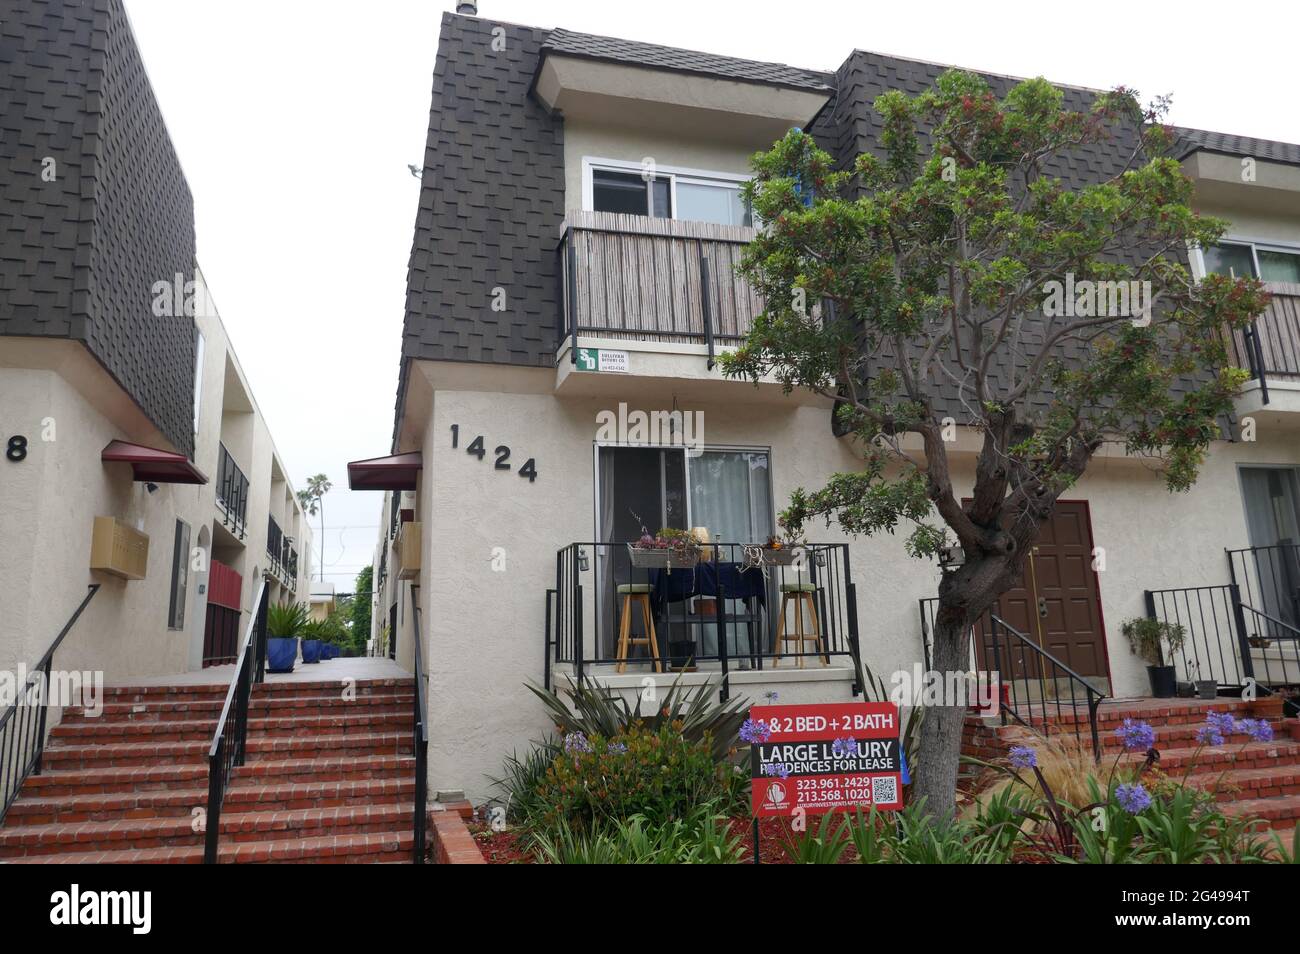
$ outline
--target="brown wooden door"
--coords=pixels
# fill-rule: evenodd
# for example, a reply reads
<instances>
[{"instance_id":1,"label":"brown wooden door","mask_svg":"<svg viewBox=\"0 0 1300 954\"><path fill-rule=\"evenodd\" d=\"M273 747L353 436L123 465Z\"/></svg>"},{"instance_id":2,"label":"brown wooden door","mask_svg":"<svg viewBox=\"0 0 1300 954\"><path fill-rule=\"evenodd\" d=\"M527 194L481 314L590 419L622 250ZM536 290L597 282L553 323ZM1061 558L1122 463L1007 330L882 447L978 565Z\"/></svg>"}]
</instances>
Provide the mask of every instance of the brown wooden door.
<instances>
[{"instance_id":1,"label":"brown wooden door","mask_svg":"<svg viewBox=\"0 0 1300 954\"><path fill-rule=\"evenodd\" d=\"M1008 624L1023 633L1080 675L1108 677L1106 650L1096 573L1093 568L1093 540L1086 501L1059 501L1051 521L1044 525L1034 550L1026 563L1021 583L1000 598L998 614ZM1035 654L1017 651L1018 639L1002 637L1002 652L1001 667L1005 678L1035 678L1039 674L1034 662ZM993 662L986 620L976 626L979 666L991 670Z\"/></svg>"}]
</instances>

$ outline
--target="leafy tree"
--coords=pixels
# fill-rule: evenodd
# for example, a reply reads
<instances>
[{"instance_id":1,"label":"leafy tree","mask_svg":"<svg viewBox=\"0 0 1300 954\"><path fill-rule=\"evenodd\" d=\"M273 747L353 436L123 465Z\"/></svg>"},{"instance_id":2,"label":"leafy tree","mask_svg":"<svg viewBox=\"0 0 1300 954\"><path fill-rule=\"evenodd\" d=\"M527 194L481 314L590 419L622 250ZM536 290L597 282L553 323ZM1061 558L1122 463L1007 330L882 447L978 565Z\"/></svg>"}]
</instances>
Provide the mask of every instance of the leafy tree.
<instances>
[{"instance_id":1,"label":"leafy tree","mask_svg":"<svg viewBox=\"0 0 1300 954\"><path fill-rule=\"evenodd\" d=\"M1027 554L1060 497L1107 442L1149 459L1173 492L1192 485L1245 373L1230 366L1224 329L1241 327L1267 303L1260 284L1211 275L1198 284L1185 266L1188 245L1209 245L1219 238L1226 223L1197 215L1190 207L1192 185L1168 152L1170 132L1159 123L1168 102L1142 109L1126 89L1098 96L1087 112L1067 110L1060 91L1041 79L1020 82L1000 100L979 77L951 70L915 99L893 90L874 101L883 121L882 155L860 155L850 168L838 169L811 137L796 130L753 160L756 175L746 195L766 226L748 247L740 270L764 297L766 306L743 346L724 360L725 371L755 381L770 374L786 387L809 389L835 401L836 425L855 436L862 467L832 476L823 488L796 490L780 521L789 530L823 517L852 535L907 529L906 547L913 557L930 557L954 540L964 552L964 564L943 574L933 640L933 668L946 672L967 670L970 626L1019 580ZM931 812L953 813L963 710L955 706L927 710L922 727L914 795L927 798ZM1112 149L1119 171L1073 188L1048 173L1079 150ZM958 424L979 437L971 501L965 506L954 488L950 455ZM1101 288L1102 307L1056 308L1047 289L1069 278L1082 287ZM1157 306L1143 314L1124 313L1118 285L1077 283L1148 282Z\"/></svg>"},{"instance_id":2,"label":"leafy tree","mask_svg":"<svg viewBox=\"0 0 1300 954\"><path fill-rule=\"evenodd\" d=\"M354 599L351 604L352 633L354 643L359 643L358 649L363 653L371 631L372 602L373 598L373 566L367 565L356 575Z\"/></svg>"},{"instance_id":3,"label":"leafy tree","mask_svg":"<svg viewBox=\"0 0 1300 954\"><path fill-rule=\"evenodd\" d=\"M325 528L323 512L323 496L332 489L332 484L325 473L319 473L307 479L307 488L297 491L297 497L304 510L311 516L320 515L320 556L319 579L323 581L324 573L324 563Z\"/></svg>"}]
</instances>

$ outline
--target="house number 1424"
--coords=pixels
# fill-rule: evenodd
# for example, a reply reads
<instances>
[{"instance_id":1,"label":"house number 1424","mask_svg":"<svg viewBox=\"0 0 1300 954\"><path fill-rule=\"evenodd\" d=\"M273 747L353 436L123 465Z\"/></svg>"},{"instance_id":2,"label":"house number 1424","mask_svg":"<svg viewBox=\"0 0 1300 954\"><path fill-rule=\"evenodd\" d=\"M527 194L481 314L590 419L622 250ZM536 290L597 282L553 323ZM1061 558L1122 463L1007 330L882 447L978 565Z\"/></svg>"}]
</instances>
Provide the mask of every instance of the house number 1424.
<instances>
[{"instance_id":1,"label":"house number 1424","mask_svg":"<svg viewBox=\"0 0 1300 954\"><path fill-rule=\"evenodd\" d=\"M512 450L506 445L498 445L493 452L495 454L494 469L499 470L509 470L513 467L509 462ZM477 457L480 461L485 459L487 453L482 435L478 435L466 448L466 452ZM537 479L537 472L534 458L529 458L518 470L519 476L526 477L531 483ZM451 446L456 449L459 445L459 424L453 424L450 428L452 437Z\"/></svg>"}]
</instances>

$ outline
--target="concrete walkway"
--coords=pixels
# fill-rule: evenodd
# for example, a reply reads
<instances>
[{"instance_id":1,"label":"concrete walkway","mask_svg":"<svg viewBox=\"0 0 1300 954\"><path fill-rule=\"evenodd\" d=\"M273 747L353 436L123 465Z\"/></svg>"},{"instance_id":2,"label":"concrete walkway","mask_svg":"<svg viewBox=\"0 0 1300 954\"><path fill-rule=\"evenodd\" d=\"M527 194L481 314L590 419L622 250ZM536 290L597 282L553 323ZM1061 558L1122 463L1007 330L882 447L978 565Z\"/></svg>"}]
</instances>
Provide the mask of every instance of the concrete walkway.
<instances>
[{"instance_id":1,"label":"concrete walkway","mask_svg":"<svg viewBox=\"0 0 1300 954\"><path fill-rule=\"evenodd\" d=\"M296 682L390 679L411 678L411 674L388 657L339 657L308 665L298 661L293 672L285 674L266 673L267 683ZM109 686L150 686L229 685L235 671L234 663L185 673L133 678L112 682Z\"/></svg>"}]
</instances>

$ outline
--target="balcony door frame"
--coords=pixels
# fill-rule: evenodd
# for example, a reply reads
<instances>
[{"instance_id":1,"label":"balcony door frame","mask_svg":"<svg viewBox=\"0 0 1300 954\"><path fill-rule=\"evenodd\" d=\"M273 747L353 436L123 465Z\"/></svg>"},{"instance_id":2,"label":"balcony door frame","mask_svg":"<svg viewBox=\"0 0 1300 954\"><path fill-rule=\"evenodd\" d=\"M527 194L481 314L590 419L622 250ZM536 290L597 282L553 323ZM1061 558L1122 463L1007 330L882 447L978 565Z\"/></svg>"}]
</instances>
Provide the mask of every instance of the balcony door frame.
<instances>
[{"instance_id":1,"label":"balcony door frame","mask_svg":"<svg viewBox=\"0 0 1300 954\"><path fill-rule=\"evenodd\" d=\"M679 444L647 443L630 444L614 441L593 441L592 455L593 493L592 497L594 534L592 540L597 543L603 542L603 530L601 516L600 452L602 448L616 448L677 451L683 454L686 524L689 530L694 524L690 462L692 458L689 447ZM770 446L717 444L705 444L700 447L701 452L761 453L766 455L768 463L768 491L766 503L772 527L776 527L773 451ZM592 563L593 579L600 581L602 551L607 548L595 547ZM596 585L596 620L604 620L604 587ZM649 532L655 533L660 527L648 527ZM723 540L724 543L745 542ZM625 543L634 541L613 541Z\"/></svg>"}]
</instances>

